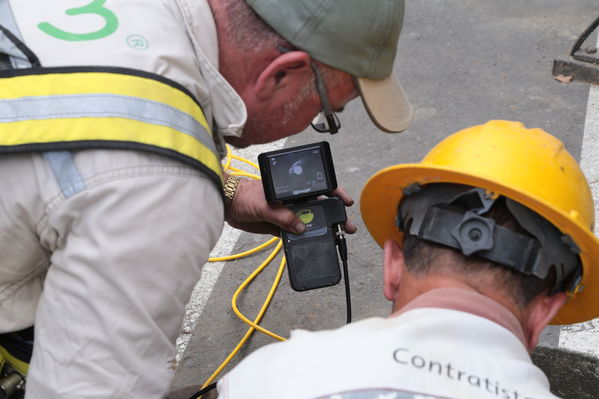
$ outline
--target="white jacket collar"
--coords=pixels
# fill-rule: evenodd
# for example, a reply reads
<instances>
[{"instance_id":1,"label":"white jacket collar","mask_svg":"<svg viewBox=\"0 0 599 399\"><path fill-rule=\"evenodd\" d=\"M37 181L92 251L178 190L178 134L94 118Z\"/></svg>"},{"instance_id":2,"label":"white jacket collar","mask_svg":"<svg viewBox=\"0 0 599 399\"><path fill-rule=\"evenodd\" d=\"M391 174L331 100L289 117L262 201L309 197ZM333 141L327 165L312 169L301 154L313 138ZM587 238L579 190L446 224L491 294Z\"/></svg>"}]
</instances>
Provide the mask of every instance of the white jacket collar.
<instances>
[{"instance_id":1,"label":"white jacket collar","mask_svg":"<svg viewBox=\"0 0 599 399\"><path fill-rule=\"evenodd\" d=\"M492 321L500 325L513 333L526 348L527 344L524 332L521 325L517 319L509 310L499 303L488 297L473 291L451 287L433 289L422 294L414 299L396 312L391 316L398 316L411 310L421 308L437 308L450 309L472 314Z\"/></svg>"}]
</instances>

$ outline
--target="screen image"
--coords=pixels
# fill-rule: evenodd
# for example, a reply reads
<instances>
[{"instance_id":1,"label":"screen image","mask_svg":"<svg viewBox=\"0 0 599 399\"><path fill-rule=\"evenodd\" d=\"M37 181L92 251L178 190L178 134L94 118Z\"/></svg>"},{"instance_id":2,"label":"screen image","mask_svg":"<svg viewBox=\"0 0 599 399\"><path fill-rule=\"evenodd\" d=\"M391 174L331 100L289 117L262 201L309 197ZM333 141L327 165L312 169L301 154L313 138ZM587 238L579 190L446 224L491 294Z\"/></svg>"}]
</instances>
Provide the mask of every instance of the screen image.
<instances>
[{"instance_id":1,"label":"screen image","mask_svg":"<svg viewBox=\"0 0 599 399\"><path fill-rule=\"evenodd\" d=\"M314 192L326 190L328 186L323 160L319 148L318 148L276 155L269 157L270 168L274 187L275 195L278 199L304 195Z\"/></svg>"}]
</instances>

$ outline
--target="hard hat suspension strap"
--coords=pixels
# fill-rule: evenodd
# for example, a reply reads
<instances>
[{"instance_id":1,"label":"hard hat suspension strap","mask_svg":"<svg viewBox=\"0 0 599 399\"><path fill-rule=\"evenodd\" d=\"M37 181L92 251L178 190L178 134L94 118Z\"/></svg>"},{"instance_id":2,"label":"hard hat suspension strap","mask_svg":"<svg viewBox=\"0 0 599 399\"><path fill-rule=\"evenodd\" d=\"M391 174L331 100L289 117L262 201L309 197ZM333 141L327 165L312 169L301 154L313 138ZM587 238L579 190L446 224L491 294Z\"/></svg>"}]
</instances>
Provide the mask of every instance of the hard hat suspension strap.
<instances>
[{"instance_id":1,"label":"hard hat suspension strap","mask_svg":"<svg viewBox=\"0 0 599 399\"><path fill-rule=\"evenodd\" d=\"M466 256L474 256L492 261L521 273L545 279L552 267L556 274L556 283L553 292L569 290L575 287L581 276L581 270L578 249L570 238L564 235L548 221L539 215L518 203L506 198L506 206L523 229L530 233L532 237L524 235L497 224L494 219L483 216L501 196L490 197L484 189L457 184L437 183L424 186L413 185L404 190L405 196L398 209L397 226L403 232L425 240L459 250Z\"/></svg>"}]
</instances>

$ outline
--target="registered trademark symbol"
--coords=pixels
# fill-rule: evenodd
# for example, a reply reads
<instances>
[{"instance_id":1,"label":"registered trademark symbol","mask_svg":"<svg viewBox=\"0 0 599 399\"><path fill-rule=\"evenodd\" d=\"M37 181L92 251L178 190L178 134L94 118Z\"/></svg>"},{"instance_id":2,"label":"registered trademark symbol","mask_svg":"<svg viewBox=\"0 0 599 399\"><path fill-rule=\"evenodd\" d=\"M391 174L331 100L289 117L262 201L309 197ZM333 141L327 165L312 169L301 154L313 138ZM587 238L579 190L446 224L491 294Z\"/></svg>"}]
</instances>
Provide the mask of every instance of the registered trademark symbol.
<instances>
[{"instance_id":1,"label":"registered trademark symbol","mask_svg":"<svg viewBox=\"0 0 599 399\"><path fill-rule=\"evenodd\" d=\"M137 50L145 50L149 48L149 44L147 40L142 36L137 34L134 34L127 37L127 42L130 47Z\"/></svg>"}]
</instances>

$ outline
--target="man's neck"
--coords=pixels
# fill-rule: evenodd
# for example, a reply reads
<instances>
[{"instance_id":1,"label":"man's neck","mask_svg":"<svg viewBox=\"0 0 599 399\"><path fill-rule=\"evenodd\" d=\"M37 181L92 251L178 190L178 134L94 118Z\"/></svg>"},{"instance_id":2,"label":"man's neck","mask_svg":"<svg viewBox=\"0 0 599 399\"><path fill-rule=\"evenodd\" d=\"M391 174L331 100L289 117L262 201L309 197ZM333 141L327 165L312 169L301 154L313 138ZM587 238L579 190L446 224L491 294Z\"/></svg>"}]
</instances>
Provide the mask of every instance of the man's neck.
<instances>
[{"instance_id":1,"label":"man's neck","mask_svg":"<svg viewBox=\"0 0 599 399\"><path fill-rule=\"evenodd\" d=\"M422 292L400 306L396 303L395 310L391 316L392 317L398 316L408 311L420 308L438 308L454 310L472 314L492 321L502 326L510 331L528 348L526 336L520 320L502 303L469 287L444 286L446 287L435 287Z\"/></svg>"},{"instance_id":2,"label":"man's neck","mask_svg":"<svg viewBox=\"0 0 599 399\"><path fill-rule=\"evenodd\" d=\"M497 285L492 276L479 275L475 283L458 278L450 274L429 274L424 277L418 277L408 272L403 275L402 286L394 302L394 307L393 311L397 311L417 297L431 290L442 288L458 288L476 293L489 298L500 304L510 312L518 320L519 324L523 325L523 314L521 309L513 300L510 296L504 294L498 290L488 288Z\"/></svg>"}]
</instances>

